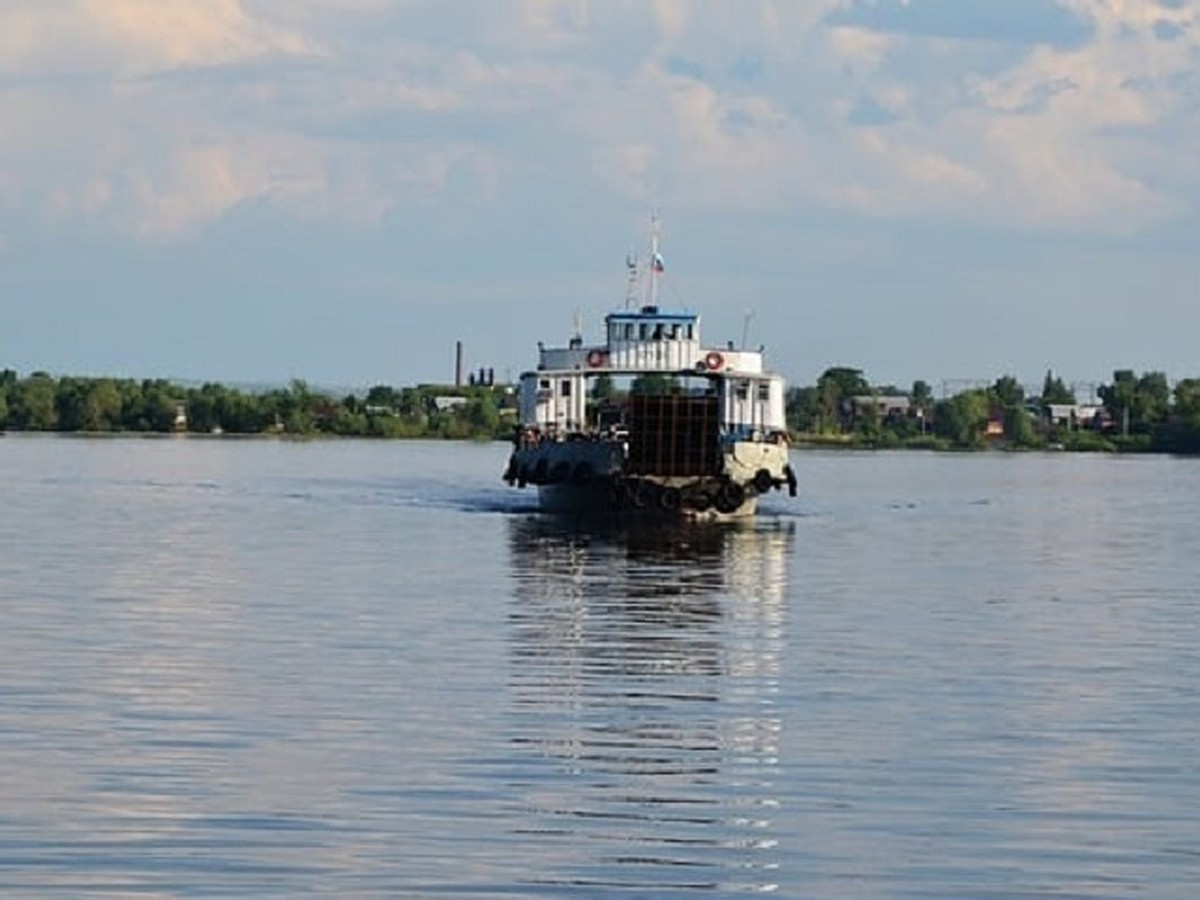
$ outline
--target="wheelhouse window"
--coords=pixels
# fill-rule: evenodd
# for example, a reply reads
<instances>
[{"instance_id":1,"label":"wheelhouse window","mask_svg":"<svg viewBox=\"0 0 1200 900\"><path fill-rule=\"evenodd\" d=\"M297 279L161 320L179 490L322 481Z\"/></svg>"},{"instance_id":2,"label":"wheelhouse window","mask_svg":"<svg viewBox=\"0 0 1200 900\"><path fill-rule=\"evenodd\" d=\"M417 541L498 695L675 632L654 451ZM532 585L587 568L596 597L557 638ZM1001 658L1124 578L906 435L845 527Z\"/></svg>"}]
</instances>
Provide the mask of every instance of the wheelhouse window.
<instances>
[{"instance_id":1,"label":"wheelhouse window","mask_svg":"<svg viewBox=\"0 0 1200 900\"><path fill-rule=\"evenodd\" d=\"M560 395L563 397L571 397L571 381L566 379L561 381L560 388Z\"/></svg>"}]
</instances>

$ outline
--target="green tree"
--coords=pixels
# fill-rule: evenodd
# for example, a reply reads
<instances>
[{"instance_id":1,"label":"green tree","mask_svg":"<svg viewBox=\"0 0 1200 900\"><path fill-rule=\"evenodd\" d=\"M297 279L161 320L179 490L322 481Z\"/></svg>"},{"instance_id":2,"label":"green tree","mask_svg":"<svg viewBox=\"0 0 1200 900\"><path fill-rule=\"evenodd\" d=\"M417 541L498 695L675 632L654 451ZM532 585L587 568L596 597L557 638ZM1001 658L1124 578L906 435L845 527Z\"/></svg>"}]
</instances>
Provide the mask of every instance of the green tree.
<instances>
[{"instance_id":1,"label":"green tree","mask_svg":"<svg viewBox=\"0 0 1200 900\"><path fill-rule=\"evenodd\" d=\"M1000 405L1006 410L1022 406L1024 399L1024 389L1013 376L1006 375L997 379L991 389L992 394Z\"/></svg>"},{"instance_id":2,"label":"green tree","mask_svg":"<svg viewBox=\"0 0 1200 900\"><path fill-rule=\"evenodd\" d=\"M816 387L811 386L789 388L786 394L785 405L787 423L792 430L798 433L813 433L819 430L819 416L818 393Z\"/></svg>"},{"instance_id":3,"label":"green tree","mask_svg":"<svg viewBox=\"0 0 1200 900\"><path fill-rule=\"evenodd\" d=\"M932 387L925 380L914 380L910 393L914 417L907 420L905 427L898 430L902 437L910 437L920 434L924 434L932 412L936 405L933 395Z\"/></svg>"},{"instance_id":4,"label":"green tree","mask_svg":"<svg viewBox=\"0 0 1200 900\"><path fill-rule=\"evenodd\" d=\"M927 410L932 408L933 404L933 394L931 386L925 381L919 379L913 382L910 394L913 405L916 409Z\"/></svg>"},{"instance_id":5,"label":"green tree","mask_svg":"<svg viewBox=\"0 0 1200 900\"><path fill-rule=\"evenodd\" d=\"M6 368L0 372L0 432L9 426L9 396L16 384L18 379L16 371Z\"/></svg>"},{"instance_id":6,"label":"green tree","mask_svg":"<svg viewBox=\"0 0 1200 900\"><path fill-rule=\"evenodd\" d=\"M1047 370L1043 383L1040 400L1043 405L1053 404L1058 405L1075 405L1076 399L1072 391L1066 387L1061 378L1056 377L1051 370Z\"/></svg>"},{"instance_id":7,"label":"green tree","mask_svg":"<svg viewBox=\"0 0 1200 900\"><path fill-rule=\"evenodd\" d=\"M292 434L310 434L316 430L317 412L318 406L327 406L329 402L326 398L311 391L305 381L300 379L293 379L288 389L277 394L280 408L276 410L286 431Z\"/></svg>"},{"instance_id":8,"label":"green tree","mask_svg":"<svg viewBox=\"0 0 1200 900\"><path fill-rule=\"evenodd\" d=\"M1200 454L1200 379L1189 378L1180 380L1175 386L1173 415L1169 424L1159 428L1156 443L1156 449L1175 453Z\"/></svg>"},{"instance_id":9,"label":"green tree","mask_svg":"<svg viewBox=\"0 0 1200 900\"><path fill-rule=\"evenodd\" d=\"M234 390L229 393L227 405L223 413L223 420L228 423L224 430L235 433L248 434L260 433L274 423L273 416L269 416L259 398Z\"/></svg>"},{"instance_id":10,"label":"green tree","mask_svg":"<svg viewBox=\"0 0 1200 900\"><path fill-rule=\"evenodd\" d=\"M380 384L370 387L365 400L365 405L376 407L384 407L396 410L400 404L400 398L395 389L387 385Z\"/></svg>"},{"instance_id":11,"label":"green tree","mask_svg":"<svg viewBox=\"0 0 1200 900\"><path fill-rule=\"evenodd\" d=\"M878 441L883 431L878 403L873 400L854 411L853 431L861 438L870 442Z\"/></svg>"},{"instance_id":12,"label":"green tree","mask_svg":"<svg viewBox=\"0 0 1200 900\"><path fill-rule=\"evenodd\" d=\"M198 433L210 433L216 428L221 426L217 416L215 395L220 386L209 383L205 383L201 388L191 388L186 393L186 399L189 430Z\"/></svg>"},{"instance_id":13,"label":"green tree","mask_svg":"<svg viewBox=\"0 0 1200 900\"><path fill-rule=\"evenodd\" d=\"M1114 372L1113 384L1101 386L1099 392L1101 399L1113 420L1119 424L1122 434L1147 435L1157 426L1165 422L1170 408L1170 389L1165 374L1161 372L1146 372L1139 377L1131 370L1118 370Z\"/></svg>"},{"instance_id":14,"label":"green tree","mask_svg":"<svg viewBox=\"0 0 1200 900\"><path fill-rule=\"evenodd\" d=\"M819 423L819 429L825 431L843 429L845 404L851 397L871 394L871 389L861 370L845 367L834 367L826 370L818 379L817 388Z\"/></svg>"},{"instance_id":15,"label":"green tree","mask_svg":"<svg viewBox=\"0 0 1200 900\"><path fill-rule=\"evenodd\" d=\"M990 395L999 406L1003 416L1004 437L1015 446L1032 446L1038 443L1030 415L1024 406L1025 393L1020 383L1011 375L999 377L990 390Z\"/></svg>"},{"instance_id":16,"label":"green tree","mask_svg":"<svg viewBox=\"0 0 1200 900\"><path fill-rule=\"evenodd\" d=\"M32 431L52 431L57 427L58 421L56 402L56 383L53 377L44 372L36 372L16 383L10 391L10 421L18 429Z\"/></svg>"},{"instance_id":17,"label":"green tree","mask_svg":"<svg viewBox=\"0 0 1200 900\"><path fill-rule=\"evenodd\" d=\"M369 424L367 415L363 412L350 409L344 403L337 406L327 423L327 428L331 433L343 436L360 436L368 434Z\"/></svg>"},{"instance_id":18,"label":"green tree","mask_svg":"<svg viewBox=\"0 0 1200 900\"><path fill-rule=\"evenodd\" d=\"M490 390L479 391L469 399L461 414L469 424L473 435L478 436L493 436L499 432L501 419L494 395Z\"/></svg>"},{"instance_id":19,"label":"green tree","mask_svg":"<svg viewBox=\"0 0 1200 900\"><path fill-rule=\"evenodd\" d=\"M65 375L57 381L55 388L55 404L57 419L56 426L60 431L73 432L82 430L85 426L84 404L87 386L84 381Z\"/></svg>"},{"instance_id":20,"label":"green tree","mask_svg":"<svg viewBox=\"0 0 1200 900\"><path fill-rule=\"evenodd\" d=\"M670 393L678 388L679 384L676 378L658 373L650 373L637 376L633 381L630 389L632 394L645 395L657 395Z\"/></svg>"},{"instance_id":21,"label":"green tree","mask_svg":"<svg viewBox=\"0 0 1200 900\"><path fill-rule=\"evenodd\" d=\"M1150 430L1156 425L1164 423L1169 415L1171 391L1166 375L1162 371L1146 372L1139 379L1137 385L1138 409L1138 417L1145 429Z\"/></svg>"},{"instance_id":22,"label":"green tree","mask_svg":"<svg viewBox=\"0 0 1200 900\"><path fill-rule=\"evenodd\" d=\"M93 380L87 384L83 397L82 426L85 431L104 432L118 430L121 425L122 398L116 383L112 379L102 378Z\"/></svg>"},{"instance_id":23,"label":"green tree","mask_svg":"<svg viewBox=\"0 0 1200 900\"><path fill-rule=\"evenodd\" d=\"M1186 378L1178 382L1174 390L1174 408L1176 415L1185 421L1200 423L1200 379L1194 378Z\"/></svg>"},{"instance_id":24,"label":"green tree","mask_svg":"<svg viewBox=\"0 0 1200 900\"><path fill-rule=\"evenodd\" d=\"M419 388L403 388L397 397L395 407L398 414L411 426L424 426L428 421L428 417L432 404L432 398Z\"/></svg>"},{"instance_id":25,"label":"green tree","mask_svg":"<svg viewBox=\"0 0 1200 900\"><path fill-rule=\"evenodd\" d=\"M607 373L602 373L593 380L591 393L591 397L594 401L601 402L613 398L617 392L613 378Z\"/></svg>"},{"instance_id":26,"label":"green tree","mask_svg":"<svg viewBox=\"0 0 1200 900\"><path fill-rule=\"evenodd\" d=\"M987 421L990 401L988 392L981 390L970 390L956 395L948 400L940 402L936 408L935 433L950 440L955 446L971 448L980 446Z\"/></svg>"},{"instance_id":27,"label":"green tree","mask_svg":"<svg viewBox=\"0 0 1200 900\"><path fill-rule=\"evenodd\" d=\"M1028 410L1021 406L1017 406L1010 409L1006 409L1004 415L1005 437L1017 447L1034 447L1040 444L1038 436L1033 426L1033 420Z\"/></svg>"},{"instance_id":28,"label":"green tree","mask_svg":"<svg viewBox=\"0 0 1200 900\"><path fill-rule=\"evenodd\" d=\"M1114 372L1112 385L1102 385L1098 392L1103 404L1113 420L1118 423L1122 433L1128 433L1136 405L1137 380L1133 370L1118 370Z\"/></svg>"},{"instance_id":29,"label":"green tree","mask_svg":"<svg viewBox=\"0 0 1200 900\"><path fill-rule=\"evenodd\" d=\"M266 421L261 400L248 396L237 390L220 384L208 383L202 387L199 395L189 395L189 419L191 429L197 431L211 431L217 429L230 433L257 433L263 431Z\"/></svg>"},{"instance_id":30,"label":"green tree","mask_svg":"<svg viewBox=\"0 0 1200 900\"><path fill-rule=\"evenodd\" d=\"M183 392L166 380L165 379L144 380L141 384L143 430L165 433L172 431L179 402L185 398Z\"/></svg>"}]
</instances>

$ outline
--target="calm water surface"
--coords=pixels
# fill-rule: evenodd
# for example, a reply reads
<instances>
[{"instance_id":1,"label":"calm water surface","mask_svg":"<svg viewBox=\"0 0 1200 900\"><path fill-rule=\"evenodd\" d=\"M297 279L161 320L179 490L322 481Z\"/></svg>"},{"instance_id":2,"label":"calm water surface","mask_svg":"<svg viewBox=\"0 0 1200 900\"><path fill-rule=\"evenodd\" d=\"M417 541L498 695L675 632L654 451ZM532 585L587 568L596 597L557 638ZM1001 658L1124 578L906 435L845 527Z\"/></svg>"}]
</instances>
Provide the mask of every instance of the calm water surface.
<instances>
[{"instance_id":1,"label":"calm water surface","mask_svg":"<svg viewBox=\"0 0 1200 900\"><path fill-rule=\"evenodd\" d=\"M802 498L775 497L751 528L586 529L536 514L532 494L503 487L504 445L6 437L0 440L0 894L7 896L716 896L773 891L784 897L1197 897L1200 883L1200 461L1062 455L796 454Z\"/></svg>"}]
</instances>

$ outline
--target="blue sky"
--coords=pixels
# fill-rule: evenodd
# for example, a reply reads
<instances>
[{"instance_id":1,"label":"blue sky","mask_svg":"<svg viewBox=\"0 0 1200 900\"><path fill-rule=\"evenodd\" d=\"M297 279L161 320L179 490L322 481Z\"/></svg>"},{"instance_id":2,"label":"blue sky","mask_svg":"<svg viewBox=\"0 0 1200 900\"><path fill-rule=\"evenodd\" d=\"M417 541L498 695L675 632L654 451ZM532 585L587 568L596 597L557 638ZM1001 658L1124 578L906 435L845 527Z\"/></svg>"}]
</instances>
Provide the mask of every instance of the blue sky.
<instances>
[{"instance_id":1,"label":"blue sky","mask_svg":"<svg viewBox=\"0 0 1200 900\"><path fill-rule=\"evenodd\" d=\"M771 363L796 383L811 383L829 365L861 366L874 383L1014 376L1036 384L1050 367L1068 381L1106 381L1114 368L1164 369L1172 379L1200 375L1200 99L1200 11L1195 0L423 0L0 0L0 367L79 374L364 386L450 379L455 340L465 341L468 364L515 375L532 361L535 342L565 340L578 313L592 336L624 295L624 255L643 241L651 208L661 209L667 274L664 304L701 311L708 340L740 339L748 312L751 343L766 343Z\"/></svg>"}]
</instances>

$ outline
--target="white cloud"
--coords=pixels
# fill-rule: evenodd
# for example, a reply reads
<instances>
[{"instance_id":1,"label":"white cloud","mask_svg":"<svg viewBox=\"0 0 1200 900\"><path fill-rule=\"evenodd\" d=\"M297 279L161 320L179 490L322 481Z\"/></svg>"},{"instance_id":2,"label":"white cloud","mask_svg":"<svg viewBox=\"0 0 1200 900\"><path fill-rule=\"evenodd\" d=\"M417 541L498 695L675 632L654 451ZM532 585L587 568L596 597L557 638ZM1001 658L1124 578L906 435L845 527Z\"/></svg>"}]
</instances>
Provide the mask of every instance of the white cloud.
<instances>
[{"instance_id":1,"label":"white cloud","mask_svg":"<svg viewBox=\"0 0 1200 900\"><path fill-rule=\"evenodd\" d=\"M233 63L270 54L309 54L315 52L315 45L300 35L251 18L240 0L83 0L82 8L101 34L113 45L127 54L124 69L133 71L184 66L207 66Z\"/></svg>"},{"instance_id":2,"label":"white cloud","mask_svg":"<svg viewBox=\"0 0 1200 900\"><path fill-rule=\"evenodd\" d=\"M875 73L881 66L900 40L890 34L870 31L862 28L842 26L829 29L829 43L833 56L860 76Z\"/></svg>"},{"instance_id":3,"label":"white cloud","mask_svg":"<svg viewBox=\"0 0 1200 900\"><path fill-rule=\"evenodd\" d=\"M186 66L218 66L275 54L306 55L317 53L317 44L288 29L277 27L249 16L241 0L73 0L53 5L29 2L12 5L0 12L0 71L23 74L65 72L103 72L113 75L139 74Z\"/></svg>"},{"instance_id":4,"label":"white cloud","mask_svg":"<svg viewBox=\"0 0 1200 900\"><path fill-rule=\"evenodd\" d=\"M822 23L843 0L799 4L776 0L698 7L680 0L516 0L473 4L451 29L443 4L378 0L76 0L61 4L19 3L0 11L0 72L22 77L0 95L0 207L22 215L73 217L146 237L179 238L247 203L271 204L291 214L371 224L405 205L432 203L452 189L479 202L511 203L542 172L624 194L639 204L753 209L825 206L872 216L930 215L1041 228L1127 230L1193 211L1198 185L1193 162L1200 125L1194 93L1199 23L1194 5L1062 0L1093 27L1089 40L1073 46L1036 45L987 70L970 64L978 44ZM926 51L942 61L938 67L913 67Z\"/></svg>"},{"instance_id":5,"label":"white cloud","mask_svg":"<svg viewBox=\"0 0 1200 900\"><path fill-rule=\"evenodd\" d=\"M1200 133L1195 100L1179 90L1176 79L1193 72L1198 34L1194 8L1171 9L1153 4L1070 0L1070 4L1096 26L1093 39L1077 49L1038 48L1014 68L978 84L979 108L961 117L965 126L978 129L982 161L1003 181L1012 216L1024 210L1029 220L1125 231L1184 212L1178 194L1195 194L1196 184L1163 186L1140 158L1162 150L1154 140L1154 127L1182 112L1193 135ZM1187 26L1182 40L1158 41L1154 24L1168 16ZM1180 145L1173 153L1188 154L1188 148Z\"/></svg>"}]
</instances>

